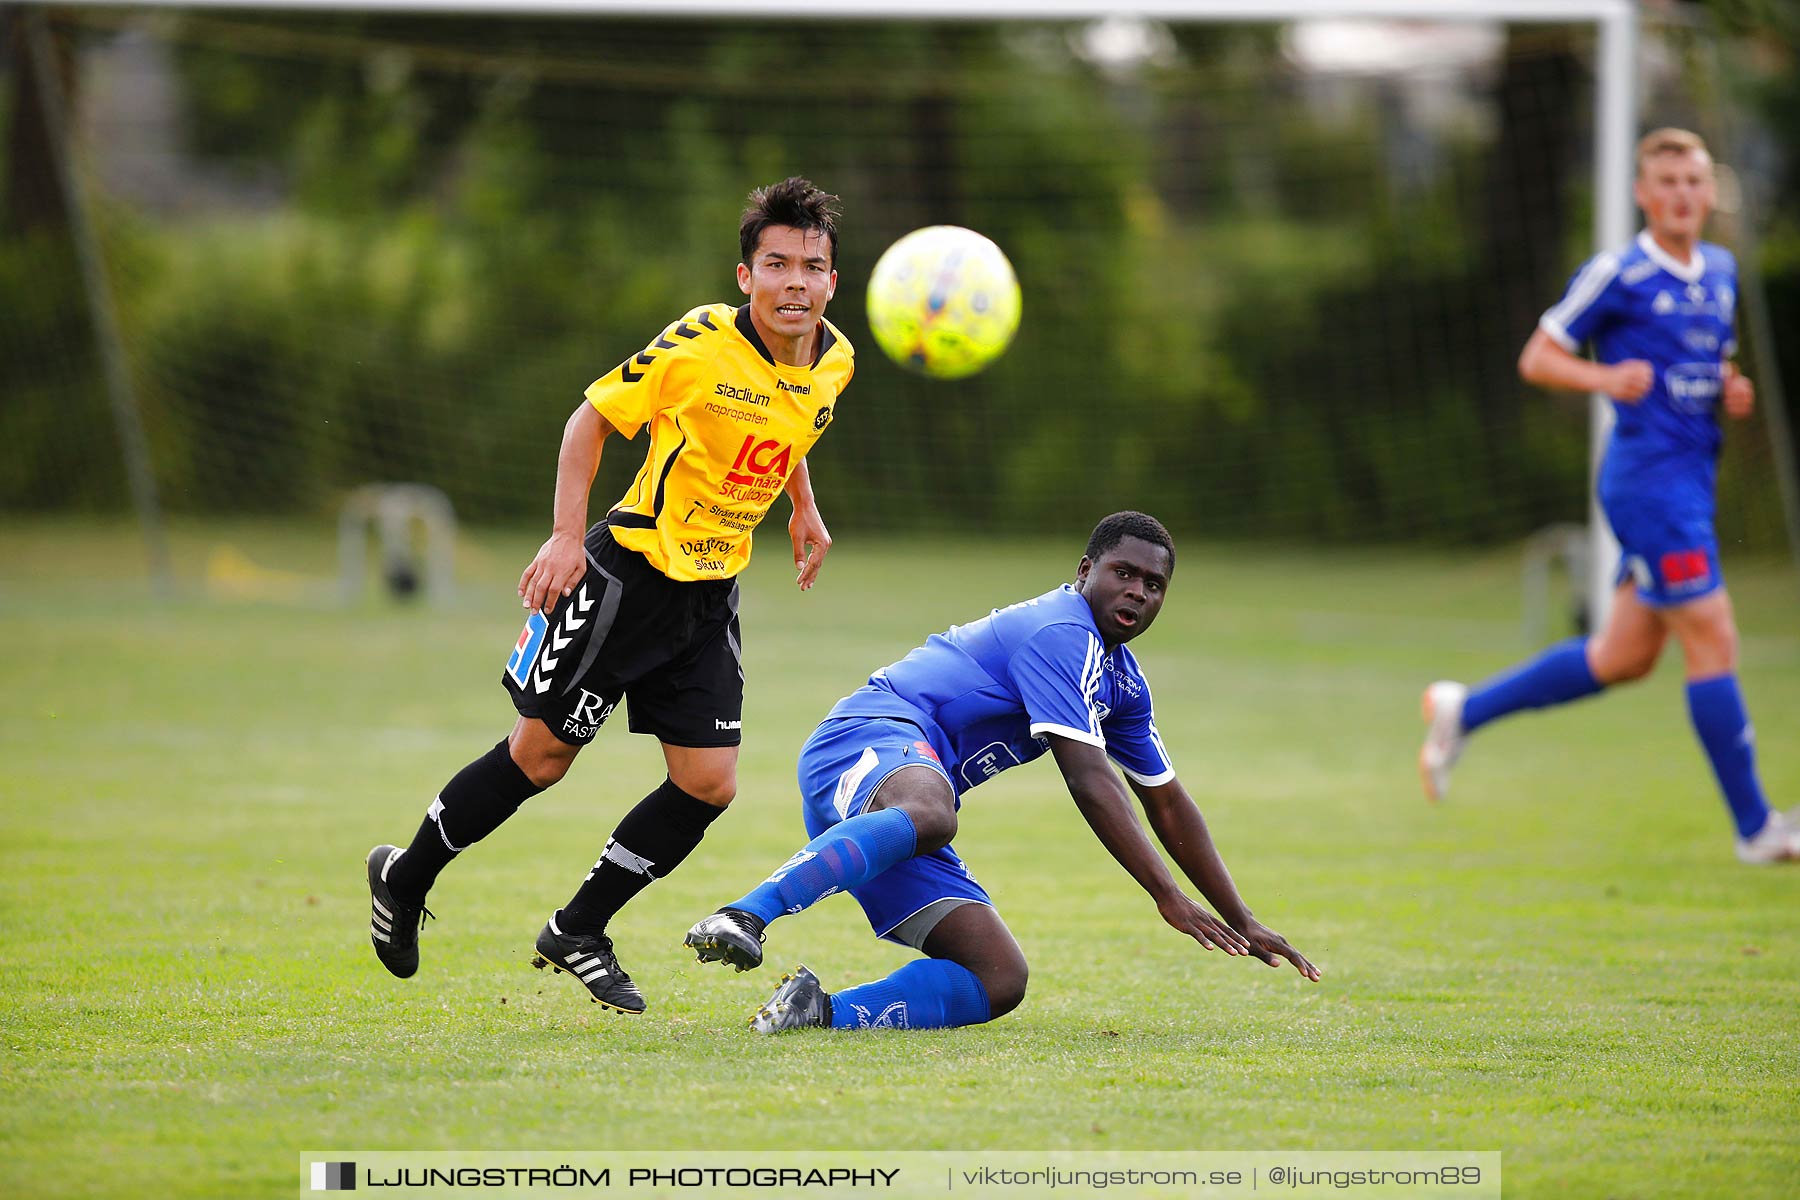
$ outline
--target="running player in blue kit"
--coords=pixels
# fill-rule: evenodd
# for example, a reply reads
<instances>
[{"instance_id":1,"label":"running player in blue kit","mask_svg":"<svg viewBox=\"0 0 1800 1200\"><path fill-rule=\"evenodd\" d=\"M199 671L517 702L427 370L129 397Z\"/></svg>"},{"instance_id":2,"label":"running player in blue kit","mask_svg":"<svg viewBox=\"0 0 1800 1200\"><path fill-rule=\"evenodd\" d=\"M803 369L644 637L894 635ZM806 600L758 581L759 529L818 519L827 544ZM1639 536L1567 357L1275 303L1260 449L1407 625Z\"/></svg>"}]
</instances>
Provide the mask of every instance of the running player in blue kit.
<instances>
[{"instance_id":1,"label":"running player in blue kit","mask_svg":"<svg viewBox=\"0 0 1800 1200\"><path fill-rule=\"evenodd\" d=\"M748 969L761 965L764 926L839 891L855 896L878 936L922 950L925 955L879 980L830 994L804 965L787 977L750 1023L761 1033L815 1025L849 1029L954 1027L983 1023L1012 1011L1024 997L1028 965L988 895L950 846L963 793L1009 768L1051 753L1076 804L1106 849L1152 897L1164 921L1203 945L1277 966L1283 958L1314 982L1321 973L1281 936L1255 919L1239 895L1194 802L1179 781L1155 724L1150 688L1125 644L1148 628L1162 606L1174 564L1173 540L1159 521L1126 511L1099 522L1070 584L934 636L836 705L800 751L799 776L809 842L756 889L693 926L685 940L701 959ZM1109 758L1123 770L1164 847L1224 920L1185 895L1136 821L1123 783Z\"/></svg>"},{"instance_id":2,"label":"running player in blue kit","mask_svg":"<svg viewBox=\"0 0 1800 1200\"><path fill-rule=\"evenodd\" d=\"M1718 410L1741 420L1754 409L1753 385L1732 366L1737 271L1731 252L1700 239L1716 197L1712 161L1701 138L1684 130L1660 129L1638 143L1635 196L1647 226L1624 250L1595 256L1577 273L1562 300L1545 313L1518 361L1522 378L1541 386L1610 395L1617 421L1598 478L1598 497L1624 554L1610 616L1597 637L1571 639L1472 689L1444 680L1428 686L1422 703L1429 730L1418 761L1427 796L1439 800L1470 733L1516 711L1566 703L1649 674L1671 633L1684 650L1688 712L1736 825L1736 857L1748 864L1800 859L1800 819L1770 809L1756 771L1754 734L1736 676L1738 633L1722 579L1713 525L1716 465L1722 439ZM1596 362L1576 355L1590 341Z\"/></svg>"}]
</instances>

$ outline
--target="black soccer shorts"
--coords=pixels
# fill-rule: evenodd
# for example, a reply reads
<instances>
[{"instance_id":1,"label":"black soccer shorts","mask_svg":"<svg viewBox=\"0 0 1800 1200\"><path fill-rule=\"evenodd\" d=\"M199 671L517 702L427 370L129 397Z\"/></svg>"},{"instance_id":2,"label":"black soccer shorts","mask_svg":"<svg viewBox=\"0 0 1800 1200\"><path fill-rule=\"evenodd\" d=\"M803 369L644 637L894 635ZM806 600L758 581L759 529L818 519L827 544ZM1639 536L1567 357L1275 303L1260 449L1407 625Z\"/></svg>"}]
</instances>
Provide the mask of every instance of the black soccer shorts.
<instances>
[{"instance_id":1,"label":"black soccer shorts","mask_svg":"<svg viewBox=\"0 0 1800 1200\"><path fill-rule=\"evenodd\" d=\"M629 729L674 745L690 747L737 746L741 739L743 679L736 579L675 582L654 568L641 554L618 546L604 522L593 525L584 538L588 567L585 577L549 614L531 613L506 665L502 678L520 715L541 719L560 740L577 746L589 743L623 696L628 700Z\"/></svg>"}]
</instances>

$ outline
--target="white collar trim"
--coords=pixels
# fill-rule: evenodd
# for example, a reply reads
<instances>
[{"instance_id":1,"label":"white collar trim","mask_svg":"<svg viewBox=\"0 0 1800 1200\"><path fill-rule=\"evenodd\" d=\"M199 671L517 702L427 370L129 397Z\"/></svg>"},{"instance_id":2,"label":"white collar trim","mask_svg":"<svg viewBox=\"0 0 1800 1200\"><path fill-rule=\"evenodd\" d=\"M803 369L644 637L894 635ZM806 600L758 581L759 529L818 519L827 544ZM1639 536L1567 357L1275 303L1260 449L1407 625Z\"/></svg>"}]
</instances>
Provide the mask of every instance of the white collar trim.
<instances>
[{"instance_id":1,"label":"white collar trim","mask_svg":"<svg viewBox=\"0 0 1800 1200\"><path fill-rule=\"evenodd\" d=\"M1705 272L1705 259L1697 243L1686 264L1677 260L1660 246L1646 229L1637 234L1636 242L1638 246L1663 269L1688 283L1697 282Z\"/></svg>"}]
</instances>

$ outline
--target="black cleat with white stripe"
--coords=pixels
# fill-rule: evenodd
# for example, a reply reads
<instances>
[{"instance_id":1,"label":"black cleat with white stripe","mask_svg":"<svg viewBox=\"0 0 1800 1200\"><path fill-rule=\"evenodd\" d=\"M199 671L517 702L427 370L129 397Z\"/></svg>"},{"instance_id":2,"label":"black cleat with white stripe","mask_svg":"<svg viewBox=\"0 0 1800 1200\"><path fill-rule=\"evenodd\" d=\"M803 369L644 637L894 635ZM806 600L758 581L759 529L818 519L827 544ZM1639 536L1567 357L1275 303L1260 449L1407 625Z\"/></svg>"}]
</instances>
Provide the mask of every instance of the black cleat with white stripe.
<instances>
[{"instance_id":1,"label":"black cleat with white stripe","mask_svg":"<svg viewBox=\"0 0 1800 1200\"><path fill-rule=\"evenodd\" d=\"M561 932L553 915L538 936L532 966L539 969L549 966L556 972L568 971L586 987L594 1001L611 1010L630 1015L641 1015L647 1007L640 991L619 965L610 938L604 935L572 934Z\"/></svg>"},{"instance_id":2,"label":"black cleat with white stripe","mask_svg":"<svg viewBox=\"0 0 1800 1200\"><path fill-rule=\"evenodd\" d=\"M366 872L371 895L371 940L378 959L396 977L409 978L415 974L419 965L418 935L425 918L433 916L423 904L409 905L396 901L386 881L387 869L403 851L390 844L382 844L373 848L366 857Z\"/></svg>"}]
</instances>

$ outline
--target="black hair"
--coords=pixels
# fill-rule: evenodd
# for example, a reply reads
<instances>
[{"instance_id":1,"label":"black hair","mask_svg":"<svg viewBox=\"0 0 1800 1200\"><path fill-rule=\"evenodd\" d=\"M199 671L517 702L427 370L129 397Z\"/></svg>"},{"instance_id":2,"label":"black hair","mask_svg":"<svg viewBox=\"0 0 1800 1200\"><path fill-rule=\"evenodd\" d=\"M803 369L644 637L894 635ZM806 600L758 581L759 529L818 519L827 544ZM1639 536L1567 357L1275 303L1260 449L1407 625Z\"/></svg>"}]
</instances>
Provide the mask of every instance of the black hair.
<instances>
[{"instance_id":1,"label":"black hair","mask_svg":"<svg viewBox=\"0 0 1800 1200\"><path fill-rule=\"evenodd\" d=\"M1174 569L1175 551L1171 535L1163 524L1155 518L1141 512L1125 511L1112 514L1102 519L1092 532L1084 554L1090 562L1097 563L1102 555L1118 546L1124 538L1133 537L1163 548L1168 552L1170 572Z\"/></svg>"},{"instance_id":2,"label":"black hair","mask_svg":"<svg viewBox=\"0 0 1800 1200\"><path fill-rule=\"evenodd\" d=\"M743 263L750 264L764 230L770 226L785 226L822 233L829 243L830 263L834 268L838 245L837 222L841 216L838 197L823 191L802 177L795 176L774 184L754 189L749 195L740 223L740 249Z\"/></svg>"}]
</instances>

